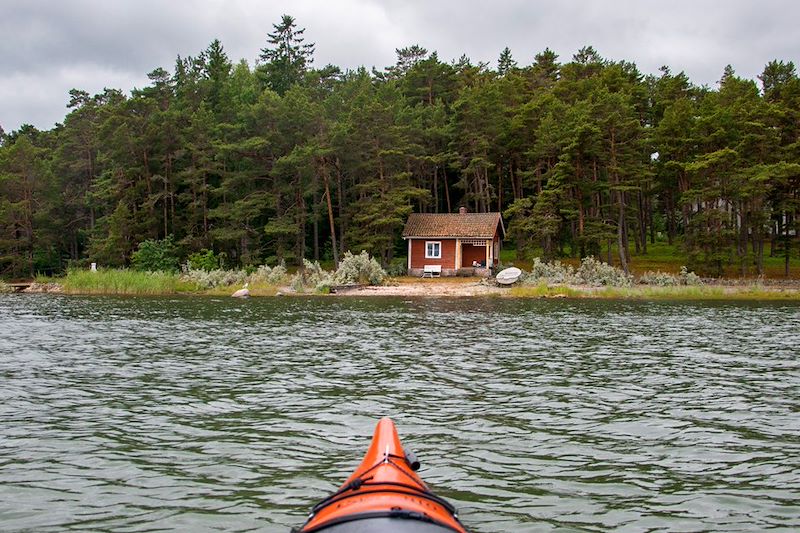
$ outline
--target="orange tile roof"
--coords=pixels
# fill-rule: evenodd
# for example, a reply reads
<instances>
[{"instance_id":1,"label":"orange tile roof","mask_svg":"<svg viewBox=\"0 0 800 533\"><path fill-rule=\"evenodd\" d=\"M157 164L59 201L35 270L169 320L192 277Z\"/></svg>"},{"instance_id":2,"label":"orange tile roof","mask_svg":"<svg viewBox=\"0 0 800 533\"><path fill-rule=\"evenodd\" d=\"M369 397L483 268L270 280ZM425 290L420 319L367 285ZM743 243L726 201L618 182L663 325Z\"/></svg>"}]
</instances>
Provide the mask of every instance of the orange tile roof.
<instances>
[{"instance_id":1,"label":"orange tile roof","mask_svg":"<svg viewBox=\"0 0 800 533\"><path fill-rule=\"evenodd\" d=\"M406 223L403 233L404 238L422 237L481 238L489 239L493 238L499 224L502 238L505 233L500 213L492 213L439 214L415 213L410 215Z\"/></svg>"}]
</instances>

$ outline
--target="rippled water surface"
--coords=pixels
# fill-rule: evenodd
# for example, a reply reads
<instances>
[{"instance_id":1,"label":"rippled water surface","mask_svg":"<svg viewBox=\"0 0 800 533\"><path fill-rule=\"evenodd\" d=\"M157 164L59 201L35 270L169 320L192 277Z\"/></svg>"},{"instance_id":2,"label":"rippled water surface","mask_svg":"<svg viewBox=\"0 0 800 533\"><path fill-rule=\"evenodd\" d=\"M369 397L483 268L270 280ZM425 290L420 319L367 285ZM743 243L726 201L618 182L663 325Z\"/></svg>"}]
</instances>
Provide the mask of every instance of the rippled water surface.
<instances>
[{"instance_id":1,"label":"rippled water surface","mask_svg":"<svg viewBox=\"0 0 800 533\"><path fill-rule=\"evenodd\" d=\"M393 416L406 446L415 449L423 462L422 478L460 509L463 522L474 532L527 531L748 531L800 529L800 306L731 303L691 304L572 301L345 299L82 298L39 295L0 295L0 529L149 531L162 530L284 531L303 522L310 505L337 487L360 461L378 417Z\"/></svg>"}]
</instances>

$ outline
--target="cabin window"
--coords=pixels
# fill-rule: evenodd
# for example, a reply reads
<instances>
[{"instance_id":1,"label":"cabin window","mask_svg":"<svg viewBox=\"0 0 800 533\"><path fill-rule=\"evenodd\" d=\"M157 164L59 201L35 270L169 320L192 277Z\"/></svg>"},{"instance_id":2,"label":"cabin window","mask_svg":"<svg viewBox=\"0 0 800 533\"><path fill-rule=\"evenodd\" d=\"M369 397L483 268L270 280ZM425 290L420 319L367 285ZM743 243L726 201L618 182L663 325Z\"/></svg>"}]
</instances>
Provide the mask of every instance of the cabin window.
<instances>
[{"instance_id":1,"label":"cabin window","mask_svg":"<svg viewBox=\"0 0 800 533\"><path fill-rule=\"evenodd\" d=\"M437 259L441 258L441 241L426 241L425 252L425 258L430 258Z\"/></svg>"}]
</instances>

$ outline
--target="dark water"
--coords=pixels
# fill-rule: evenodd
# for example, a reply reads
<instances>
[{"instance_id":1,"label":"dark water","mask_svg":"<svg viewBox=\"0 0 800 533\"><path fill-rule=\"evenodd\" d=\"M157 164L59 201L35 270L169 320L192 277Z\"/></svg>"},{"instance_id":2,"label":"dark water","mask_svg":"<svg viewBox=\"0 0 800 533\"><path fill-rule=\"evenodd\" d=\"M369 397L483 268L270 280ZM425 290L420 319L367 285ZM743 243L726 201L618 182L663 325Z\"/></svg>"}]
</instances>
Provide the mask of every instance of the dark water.
<instances>
[{"instance_id":1,"label":"dark water","mask_svg":"<svg viewBox=\"0 0 800 533\"><path fill-rule=\"evenodd\" d=\"M462 520L473 531L790 531L800 529L800 306L773 304L689 304L571 301L324 299L93 298L13 295L0 297L0 530L227 531L284 531L303 522L309 506L335 488L360 461L378 416L393 416L405 443L422 457L422 478L461 509Z\"/></svg>"}]
</instances>

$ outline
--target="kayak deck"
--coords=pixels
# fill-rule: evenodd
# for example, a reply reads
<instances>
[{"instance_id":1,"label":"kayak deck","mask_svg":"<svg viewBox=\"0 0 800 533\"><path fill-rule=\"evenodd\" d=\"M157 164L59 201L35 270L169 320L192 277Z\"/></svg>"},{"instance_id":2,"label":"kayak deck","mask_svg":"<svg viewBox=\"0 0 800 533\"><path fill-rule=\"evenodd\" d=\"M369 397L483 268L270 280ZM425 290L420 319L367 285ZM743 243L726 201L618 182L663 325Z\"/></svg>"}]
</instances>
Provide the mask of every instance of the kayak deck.
<instances>
[{"instance_id":1,"label":"kayak deck","mask_svg":"<svg viewBox=\"0 0 800 533\"><path fill-rule=\"evenodd\" d=\"M347 522L336 525L327 526L323 529L317 531L324 531L324 533L372 533L381 532L404 533L452 533L454 530L450 528L427 522L416 520L400 519L388 517L373 518L361 519Z\"/></svg>"},{"instance_id":2,"label":"kayak deck","mask_svg":"<svg viewBox=\"0 0 800 533\"><path fill-rule=\"evenodd\" d=\"M374 533L380 531L391 531L401 533L466 533L465 528L458 520L455 508L448 502L432 493L415 472L419 465L414 456L404 452L395 426L391 419L383 418L377 424L370 447L360 465L338 490L314 506L307 522L299 531L303 533L321 532L328 533Z\"/></svg>"}]
</instances>

